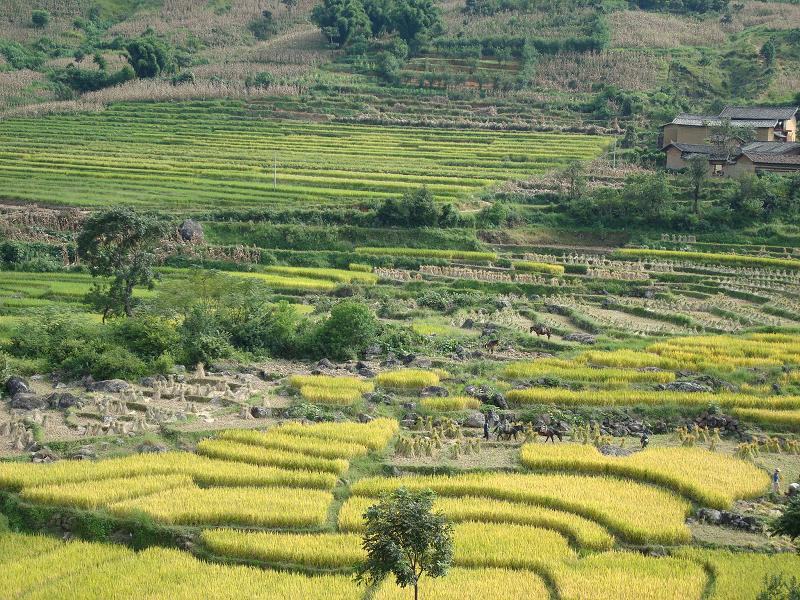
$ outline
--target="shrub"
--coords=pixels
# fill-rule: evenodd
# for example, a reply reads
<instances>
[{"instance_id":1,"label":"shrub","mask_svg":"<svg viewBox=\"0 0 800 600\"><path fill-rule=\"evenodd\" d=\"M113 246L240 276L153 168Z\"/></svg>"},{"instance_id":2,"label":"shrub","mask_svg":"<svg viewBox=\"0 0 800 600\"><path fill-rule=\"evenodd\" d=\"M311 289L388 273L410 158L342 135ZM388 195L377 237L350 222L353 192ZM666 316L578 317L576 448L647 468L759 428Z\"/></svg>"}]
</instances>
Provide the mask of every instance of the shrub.
<instances>
[{"instance_id":1,"label":"shrub","mask_svg":"<svg viewBox=\"0 0 800 600\"><path fill-rule=\"evenodd\" d=\"M33 10L31 14L31 22L34 27L39 28L43 28L47 26L50 20L50 15L48 11L44 10Z\"/></svg>"},{"instance_id":2,"label":"shrub","mask_svg":"<svg viewBox=\"0 0 800 600\"><path fill-rule=\"evenodd\" d=\"M275 34L277 30L277 27L272 12L268 10L263 10L261 15L250 23L248 27L256 39L261 40L265 40L269 38L269 36Z\"/></svg>"},{"instance_id":3,"label":"shrub","mask_svg":"<svg viewBox=\"0 0 800 600\"><path fill-rule=\"evenodd\" d=\"M329 316L319 328L316 334L316 344L325 355L338 360L353 359L376 340L378 331L378 322L373 312L365 304L355 301L344 301L333 307Z\"/></svg>"}]
</instances>

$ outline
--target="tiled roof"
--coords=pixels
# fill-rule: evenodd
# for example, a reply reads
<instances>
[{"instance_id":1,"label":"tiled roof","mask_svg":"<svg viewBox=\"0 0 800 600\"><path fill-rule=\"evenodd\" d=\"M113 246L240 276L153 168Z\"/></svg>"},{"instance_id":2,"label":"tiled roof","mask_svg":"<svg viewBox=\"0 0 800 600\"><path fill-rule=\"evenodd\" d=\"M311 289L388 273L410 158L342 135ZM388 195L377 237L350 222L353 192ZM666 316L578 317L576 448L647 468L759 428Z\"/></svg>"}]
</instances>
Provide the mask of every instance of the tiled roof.
<instances>
[{"instance_id":1,"label":"tiled roof","mask_svg":"<svg viewBox=\"0 0 800 600\"><path fill-rule=\"evenodd\" d=\"M800 143L790 142L752 142L743 146L742 150L745 154L752 153L764 154L783 155L793 155L800 154Z\"/></svg>"},{"instance_id":2,"label":"tiled roof","mask_svg":"<svg viewBox=\"0 0 800 600\"><path fill-rule=\"evenodd\" d=\"M800 166L800 155L779 155L768 153L744 153L753 163L760 164L772 164L795 165Z\"/></svg>"},{"instance_id":3,"label":"tiled roof","mask_svg":"<svg viewBox=\"0 0 800 600\"><path fill-rule=\"evenodd\" d=\"M690 126L717 126L722 124L723 119L717 116L698 115L686 114L680 114L674 118L671 124ZM744 120L730 120L731 125L735 127L748 128L754 129L761 128L774 127L777 123L777 119L752 119Z\"/></svg>"},{"instance_id":4,"label":"tiled roof","mask_svg":"<svg viewBox=\"0 0 800 600\"><path fill-rule=\"evenodd\" d=\"M687 158L693 155L700 155L708 157L711 161L719 161L727 159L725 155L717 153L715 155L713 146L709 145L699 144L671 143L666 147L674 147L681 151L682 158Z\"/></svg>"},{"instance_id":5,"label":"tiled roof","mask_svg":"<svg viewBox=\"0 0 800 600\"><path fill-rule=\"evenodd\" d=\"M780 120L791 119L798 111L798 107L727 107L718 115L723 118L729 118L733 120Z\"/></svg>"}]
</instances>

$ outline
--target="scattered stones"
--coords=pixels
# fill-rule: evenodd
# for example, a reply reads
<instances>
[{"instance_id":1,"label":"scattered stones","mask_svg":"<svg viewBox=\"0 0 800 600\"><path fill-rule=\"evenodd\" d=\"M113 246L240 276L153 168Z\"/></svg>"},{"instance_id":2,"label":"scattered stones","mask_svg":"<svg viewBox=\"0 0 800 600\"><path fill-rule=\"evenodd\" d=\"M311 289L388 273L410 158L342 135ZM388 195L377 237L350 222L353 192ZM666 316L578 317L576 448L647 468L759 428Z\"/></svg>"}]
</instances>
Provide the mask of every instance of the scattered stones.
<instances>
[{"instance_id":1,"label":"scattered stones","mask_svg":"<svg viewBox=\"0 0 800 600\"><path fill-rule=\"evenodd\" d=\"M370 345L365 349L363 354L365 360L372 360L378 357L381 353L381 347L378 345Z\"/></svg>"},{"instance_id":2,"label":"scattered stones","mask_svg":"<svg viewBox=\"0 0 800 600\"><path fill-rule=\"evenodd\" d=\"M658 384L657 387L660 390L681 392L684 393L708 393L713 392L712 388L706 385L692 381L675 381L664 384Z\"/></svg>"},{"instance_id":3,"label":"scattered stones","mask_svg":"<svg viewBox=\"0 0 800 600\"><path fill-rule=\"evenodd\" d=\"M250 408L250 413L253 418L259 419L268 418L271 416L271 409L267 407L254 406Z\"/></svg>"},{"instance_id":4,"label":"scattered stones","mask_svg":"<svg viewBox=\"0 0 800 600\"><path fill-rule=\"evenodd\" d=\"M77 460L89 460L97 458L96 450L90 445L86 445L81 447L71 454L70 458Z\"/></svg>"},{"instance_id":5,"label":"scattered stones","mask_svg":"<svg viewBox=\"0 0 800 600\"><path fill-rule=\"evenodd\" d=\"M139 453L164 453L169 451L169 448L163 444L150 441L145 441L136 448Z\"/></svg>"},{"instance_id":6,"label":"scattered stones","mask_svg":"<svg viewBox=\"0 0 800 600\"><path fill-rule=\"evenodd\" d=\"M586 333L575 332L565 335L563 338L564 341L580 343L586 345L592 345L596 344L596 336Z\"/></svg>"},{"instance_id":7,"label":"scattered stones","mask_svg":"<svg viewBox=\"0 0 800 600\"><path fill-rule=\"evenodd\" d=\"M792 497L799 495L800 495L800 483L790 483L788 487L787 494L787 496Z\"/></svg>"},{"instance_id":8,"label":"scattered stones","mask_svg":"<svg viewBox=\"0 0 800 600\"><path fill-rule=\"evenodd\" d=\"M130 386L126 381L119 379L111 379L109 380L104 380L90 383L88 387L89 391L112 393L117 393L130 390Z\"/></svg>"},{"instance_id":9,"label":"scattered stones","mask_svg":"<svg viewBox=\"0 0 800 600\"><path fill-rule=\"evenodd\" d=\"M632 450L615 445L602 445L597 448L601 454L608 456L623 457L631 455L633 452Z\"/></svg>"},{"instance_id":10,"label":"scattered stones","mask_svg":"<svg viewBox=\"0 0 800 600\"><path fill-rule=\"evenodd\" d=\"M374 417L368 414L364 413L360 413L357 418L360 423L369 423L373 421Z\"/></svg>"},{"instance_id":11,"label":"scattered stones","mask_svg":"<svg viewBox=\"0 0 800 600\"><path fill-rule=\"evenodd\" d=\"M764 531L764 527L757 517L749 515L743 515L730 511L720 510L705 508L700 508L697 512L698 519L711 524L729 527L755 533L759 533Z\"/></svg>"},{"instance_id":12,"label":"scattered stones","mask_svg":"<svg viewBox=\"0 0 800 600\"><path fill-rule=\"evenodd\" d=\"M326 358L324 358L318 362L316 366L317 369L334 369L335 365L329 360Z\"/></svg>"},{"instance_id":13,"label":"scattered stones","mask_svg":"<svg viewBox=\"0 0 800 600\"><path fill-rule=\"evenodd\" d=\"M465 387L465 395L475 397L483 403L486 404L491 404L503 410L508 410L508 404L504 396L499 392L489 389L484 386L478 386L470 385Z\"/></svg>"},{"instance_id":14,"label":"scattered stones","mask_svg":"<svg viewBox=\"0 0 800 600\"><path fill-rule=\"evenodd\" d=\"M13 409L30 410L39 409L43 409L48 406L47 402L42 398L32 393L17 393L12 399L9 406Z\"/></svg>"},{"instance_id":15,"label":"scattered stones","mask_svg":"<svg viewBox=\"0 0 800 600\"><path fill-rule=\"evenodd\" d=\"M420 391L420 397L445 397L449 396L449 391L445 387L439 386L427 386Z\"/></svg>"},{"instance_id":16,"label":"scattered stones","mask_svg":"<svg viewBox=\"0 0 800 600\"><path fill-rule=\"evenodd\" d=\"M60 458L47 447L43 447L32 453L31 457L31 461L35 463L51 463L56 461Z\"/></svg>"}]
</instances>

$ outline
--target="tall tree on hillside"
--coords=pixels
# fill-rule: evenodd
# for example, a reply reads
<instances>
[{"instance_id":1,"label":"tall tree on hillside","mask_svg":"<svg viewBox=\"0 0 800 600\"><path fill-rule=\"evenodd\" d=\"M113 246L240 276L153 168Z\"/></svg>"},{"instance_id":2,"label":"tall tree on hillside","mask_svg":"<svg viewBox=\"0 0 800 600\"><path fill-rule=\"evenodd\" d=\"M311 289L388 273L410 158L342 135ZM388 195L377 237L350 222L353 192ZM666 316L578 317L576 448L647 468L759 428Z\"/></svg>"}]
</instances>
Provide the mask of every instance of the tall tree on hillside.
<instances>
[{"instance_id":1,"label":"tall tree on hillside","mask_svg":"<svg viewBox=\"0 0 800 600\"><path fill-rule=\"evenodd\" d=\"M166 230L164 223L154 216L142 215L129 208L114 208L94 214L88 218L78 238L78 253L87 264L93 277L103 277L109 280L95 285L92 295L102 308L104 321L110 313L120 313L130 317L133 312L133 291L136 286L152 286L155 276L154 269L157 247Z\"/></svg>"},{"instance_id":2,"label":"tall tree on hillside","mask_svg":"<svg viewBox=\"0 0 800 600\"><path fill-rule=\"evenodd\" d=\"M425 574L431 577L440 577L446 574L452 562L453 553L452 526L443 515L432 511L435 494L430 490L409 491L403 487L382 497L379 503L367 509L364 515L366 523L363 546L367 554L367 560L358 570L358 580L368 584L376 583L393 574L399 587L414 586L414 599L419 600L419 580Z\"/></svg>"},{"instance_id":3,"label":"tall tree on hillside","mask_svg":"<svg viewBox=\"0 0 800 600\"><path fill-rule=\"evenodd\" d=\"M687 175L692 186L693 200L693 213L699 214L699 200L702 189L708 175L709 169L707 157L702 155L696 155L688 159Z\"/></svg>"}]
</instances>

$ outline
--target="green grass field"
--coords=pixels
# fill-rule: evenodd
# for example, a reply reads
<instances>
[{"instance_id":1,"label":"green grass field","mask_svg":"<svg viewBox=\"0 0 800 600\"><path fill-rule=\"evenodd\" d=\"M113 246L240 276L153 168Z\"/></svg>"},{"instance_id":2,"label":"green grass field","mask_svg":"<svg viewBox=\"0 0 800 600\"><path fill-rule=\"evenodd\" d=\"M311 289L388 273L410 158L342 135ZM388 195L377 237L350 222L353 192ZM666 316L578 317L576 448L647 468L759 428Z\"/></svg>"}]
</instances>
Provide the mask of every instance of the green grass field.
<instances>
[{"instance_id":1,"label":"green grass field","mask_svg":"<svg viewBox=\"0 0 800 600\"><path fill-rule=\"evenodd\" d=\"M590 159L600 155L609 142L605 137L584 135L425 129L265 120L250 116L243 104L235 102L200 103L117 105L100 114L55 116L39 119L18 119L0 122L0 193L6 199L95 207L118 203L159 208L193 210L228 207L254 207L279 203L359 202L401 195L404 191L427 185L439 200L455 200L507 179L522 179L562 165L573 159Z\"/></svg>"}]
</instances>

